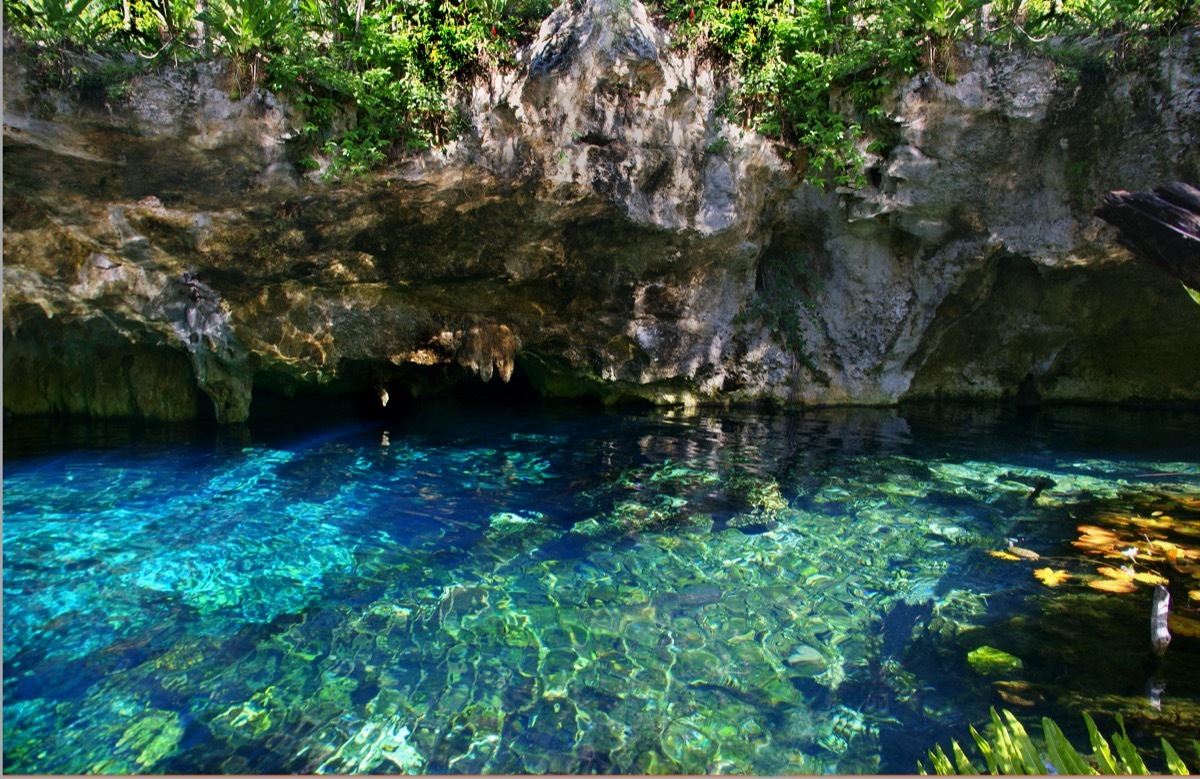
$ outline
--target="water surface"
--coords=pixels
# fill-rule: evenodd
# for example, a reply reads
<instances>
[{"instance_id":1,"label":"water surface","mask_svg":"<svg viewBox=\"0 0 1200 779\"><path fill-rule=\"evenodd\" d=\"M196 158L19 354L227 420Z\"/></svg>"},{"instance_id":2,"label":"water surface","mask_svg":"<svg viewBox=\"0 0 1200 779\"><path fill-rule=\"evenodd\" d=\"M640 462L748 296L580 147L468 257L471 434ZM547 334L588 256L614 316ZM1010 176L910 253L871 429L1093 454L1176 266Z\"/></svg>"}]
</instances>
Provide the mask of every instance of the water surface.
<instances>
[{"instance_id":1,"label":"water surface","mask_svg":"<svg viewBox=\"0 0 1200 779\"><path fill-rule=\"evenodd\" d=\"M929 747L985 719L989 705L1008 707L1031 723L1049 713L1076 737L1086 709L1110 732L1120 711L1140 746L1166 735L1194 767L1190 738L1200 724L1200 452L1197 413L937 408L821 411L802 414L617 412L429 406L392 421L210 431L17 422L4 429L4 764L10 772L63 773L525 773L737 773L912 772ZM1174 595L1175 639L1160 669L1150 663L1147 621L1152 583L1165 580ZM983 646L1014 656L996 668L969 660Z\"/></svg>"}]
</instances>

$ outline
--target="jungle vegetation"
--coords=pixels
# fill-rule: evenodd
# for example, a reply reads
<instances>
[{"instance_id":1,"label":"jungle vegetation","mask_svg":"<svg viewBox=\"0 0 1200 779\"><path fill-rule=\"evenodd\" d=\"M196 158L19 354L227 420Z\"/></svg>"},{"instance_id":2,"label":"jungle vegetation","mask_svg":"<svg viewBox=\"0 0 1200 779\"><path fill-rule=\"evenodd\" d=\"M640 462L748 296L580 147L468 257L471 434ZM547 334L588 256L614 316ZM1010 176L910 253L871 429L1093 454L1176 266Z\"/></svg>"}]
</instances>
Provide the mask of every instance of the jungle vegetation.
<instances>
[{"instance_id":1,"label":"jungle vegetation","mask_svg":"<svg viewBox=\"0 0 1200 779\"><path fill-rule=\"evenodd\" d=\"M272 89L286 94L303 108L305 157L326 156L332 176L368 171L395 156L441 144L463 130L454 110L454 87L488 70L513 66L516 49L534 38L540 23L561 0L4 0L5 27L19 38L48 85L97 84L117 98L136 72L168 63L225 56L233 65L237 90ZM737 86L725 102L726 119L776 138L812 178L840 186L861 183L862 142L882 120L881 98L903 77L927 69L948 80L954 78L953 44L964 39L1044 50L1069 67L1129 67L1143 53L1197 21L1197 0L824 0L646 0L659 22L672 29L677 44L722 61L738 73ZM125 55L99 67L86 53ZM1107 41L1101 48L1072 45L1084 39Z\"/></svg>"}]
</instances>

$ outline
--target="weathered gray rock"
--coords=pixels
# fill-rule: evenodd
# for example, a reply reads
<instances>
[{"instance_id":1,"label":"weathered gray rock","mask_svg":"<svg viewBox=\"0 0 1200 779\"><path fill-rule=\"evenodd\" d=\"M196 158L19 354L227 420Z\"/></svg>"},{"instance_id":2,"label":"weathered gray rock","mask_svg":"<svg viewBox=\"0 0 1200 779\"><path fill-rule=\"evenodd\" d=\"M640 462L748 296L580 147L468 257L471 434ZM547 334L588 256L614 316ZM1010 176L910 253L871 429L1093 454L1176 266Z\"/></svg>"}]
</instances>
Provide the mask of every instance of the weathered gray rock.
<instances>
[{"instance_id":1,"label":"weathered gray rock","mask_svg":"<svg viewBox=\"0 0 1200 779\"><path fill-rule=\"evenodd\" d=\"M872 158L873 186L829 194L802 182L766 139L726 123L717 110L730 78L676 50L637 1L591 0L559 6L513 72L492 74L461 97L472 129L457 141L350 185L332 185L298 173L285 147L301 119L283 100L260 91L234 98L221 64L191 66L137 79L121 105L48 92L29 83L15 56L5 56L4 300L6 408L16 413L57 412L170 419L193 415L202 392L223 422L245 419L253 390L426 393L465 379L501 382L521 371L545 394L674 403L723 402L887 403L922 397L1088 400L1200 400L1200 318L1177 284L1130 258L1091 211L1109 189L1143 189L1200 172L1200 40L1194 32L1173 42L1150 74L1065 79L1049 62L1014 52L965 46L959 60L969 63L952 85L926 74L897 87L890 111L897 132L888 154Z\"/></svg>"}]
</instances>

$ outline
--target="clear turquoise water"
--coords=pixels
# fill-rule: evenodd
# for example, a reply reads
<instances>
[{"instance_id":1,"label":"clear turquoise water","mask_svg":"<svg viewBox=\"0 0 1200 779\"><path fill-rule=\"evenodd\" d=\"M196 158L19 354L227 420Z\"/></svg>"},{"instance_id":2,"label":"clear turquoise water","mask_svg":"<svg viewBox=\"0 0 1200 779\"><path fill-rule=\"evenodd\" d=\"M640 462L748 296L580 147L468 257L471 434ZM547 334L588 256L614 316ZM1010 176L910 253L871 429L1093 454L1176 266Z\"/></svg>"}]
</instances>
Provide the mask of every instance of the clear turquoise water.
<instances>
[{"instance_id":1,"label":"clear turquoise water","mask_svg":"<svg viewBox=\"0 0 1200 779\"><path fill-rule=\"evenodd\" d=\"M1051 714L1073 735L1085 709L1100 718L1122 711L1138 744L1167 735L1187 759L1200 701L1200 639L1184 623L1157 673L1148 658L1149 586L1114 594L1092 588L1101 564L1168 578L1178 617L1199 618L1189 549L1200 544L1200 414L1101 410L847 410L789 414L628 413L430 406L389 422L221 431L9 424L4 431L4 768L17 773L547 773L737 773L912 772L928 748L985 719L989 705L1008 707L1031 722ZM1141 557L1104 560L1079 545L1080 525L1109 528L1120 544L1144 545ZM967 660L982 645L1013 653L1022 663L985 676ZM1053 589L1033 576L1042 567L1073 576ZM1003 559L1009 538L1041 559ZM1183 551L1170 563L1153 551L1155 539Z\"/></svg>"}]
</instances>

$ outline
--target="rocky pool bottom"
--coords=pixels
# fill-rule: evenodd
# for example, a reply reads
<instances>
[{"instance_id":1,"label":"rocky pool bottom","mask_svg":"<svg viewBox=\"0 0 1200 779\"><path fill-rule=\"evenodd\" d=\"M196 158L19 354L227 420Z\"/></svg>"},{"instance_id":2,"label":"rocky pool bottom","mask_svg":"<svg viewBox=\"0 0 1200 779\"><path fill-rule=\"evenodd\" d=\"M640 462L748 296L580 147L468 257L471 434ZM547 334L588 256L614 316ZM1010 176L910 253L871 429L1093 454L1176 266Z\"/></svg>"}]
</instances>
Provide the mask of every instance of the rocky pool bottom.
<instances>
[{"instance_id":1,"label":"rocky pool bottom","mask_svg":"<svg viewBox=\"0 0 1200 779\"><path fill-rule=\"evenodd\" d=\"M4 769L14 773L737 773L912 772L927 749L984 722L990 705L1011 709L1030 724L1049 714L1081 745L1082 711L1091 712L1107 735L1121 712L1135 743L1152 751L1165 735L1194 768L1200 703L1200 413L1097 409L857 409L788 414L627 412L430 405L389 421L219 430L10 423L4 428ZM1152 586L1162 581L1171 589L1173 641L1160 668L1150 662L1148 621Z\"/></svg>"}]
</instances>

